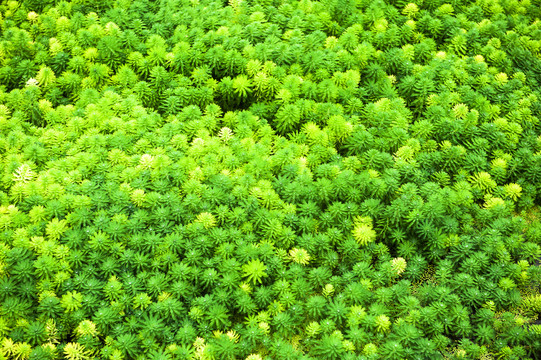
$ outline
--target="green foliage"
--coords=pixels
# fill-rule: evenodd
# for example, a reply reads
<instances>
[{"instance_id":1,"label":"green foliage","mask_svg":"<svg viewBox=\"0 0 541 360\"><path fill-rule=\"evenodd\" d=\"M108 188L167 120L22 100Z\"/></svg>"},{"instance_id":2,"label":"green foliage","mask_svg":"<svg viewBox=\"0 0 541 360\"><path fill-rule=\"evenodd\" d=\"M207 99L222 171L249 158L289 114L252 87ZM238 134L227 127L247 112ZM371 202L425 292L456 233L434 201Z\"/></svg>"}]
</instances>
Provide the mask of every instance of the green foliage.
<instances>
[{"instance_id":1,"label":"green foliage","mask_svg":"<svg viewBox=\"0 0 541 360\"><path fill-rule=\"evenodd\" d=\"M0 5L0 332L0 358L19 359L341 359L478 358L535 359L541 351L540 328L535 322L541 311L541 232L538 206L541 202L541 95L539 91L541 33L539 1L422 2L325 0L321 1L194 1L104 0L42 1L6 1Z\"/></svg>"}]
</instances>

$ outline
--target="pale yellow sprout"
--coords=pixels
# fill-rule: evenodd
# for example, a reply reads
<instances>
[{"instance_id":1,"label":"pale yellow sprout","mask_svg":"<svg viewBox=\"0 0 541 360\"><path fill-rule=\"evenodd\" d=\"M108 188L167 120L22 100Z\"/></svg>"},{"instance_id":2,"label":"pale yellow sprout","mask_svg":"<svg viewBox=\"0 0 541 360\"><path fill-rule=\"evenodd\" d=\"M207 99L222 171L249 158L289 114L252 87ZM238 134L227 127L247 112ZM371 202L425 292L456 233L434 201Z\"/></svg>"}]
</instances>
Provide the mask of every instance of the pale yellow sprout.
<instances>
[{"instance_id":1,"label":"pale yellow sprout","mask_svg":"<svg viewBox=\"0 0 541 360\"><path fill-rule=\"evenodd\" d=\"M337 38L333 36L330 36L326 38L325 44L325 48L327 49L331 49L331 50L336 47L338 43L338 39Z\"/></svg>"},{"instance_id":2,"label":"pale yellow sprout","mask_svg":"<svg viewBox=\"0 0 541 360\"><path fill-rule=\"evenodd\" d=\"M15 360L24 360L29 358L31 351L32 353L32 349L31 345L25 342L21 342L23 343L16 343L13 349L13 355Z\"/></svg>"},{"instance_id":3,"label":"pale yellow sprout","mask_svg":"<svg viewBox=\"0 0 541 360\"><path fill-rule=\"evenodd\" d=\"M367 313L366 312L365 308L359 305L355 305L350 308L350 311L348 317L348 325L350 326L354 326L360 324L360 323L365 317Z\"/></svg>"},{"instance_id":4,"label":"pale yellow sprout","mask_svg":"<svg viewBox=\"0 0 541 360\"><path fill-rule=\"evenodd\" d=\"M46 325L47 341L50 343L59 343L58 336L58 332L54 319L48 319L46 323ZM56 297L54 293L51 293L53 297Z\"/></svg>"},{"instance_id":5,"label":"pale yellow sprout","mask_svg":"<svg viewBox=\"0 0 541 360\"><path fill-rule=\"evenodd\" d=\"M373 355L377 353L378 349L376 345L372 343L367 343L363 348L363 354L369 356L369 355Z\"/></svg>"},{"instance_id":6,"label":"pale yellow sprout","mask_svg":"<svg viewBox=\"0 0 541 360\"><path fill-rule=\"evenodd\" d=\"M322 292L325 297L328 297L333 295L334 291L335 290L333 285L331 284L326 284Z\"/></svg>"},{"instance_id":7,"label":"pale yellow sprout","mask_svg":"<svg viewBox=\"0 0 541 360\"><path fill-rule=\"evenodd\" d=\"M119 349L114 349L110 355L109 356L108 360L124 360L125 358L121 350Z\"/></svg>"},{"instance_id":8,"label":"pale yellow sprout","mask_svg":"<svg viewBox=\"0 0 541 360\"><path fill-rule=\"evenodd\" d=\"M221 140L226 143L233 137L233 132L230 128L226 127L224 127L219 131L218 135Z\"/></svg>"},{"instance_id":9,"label":"pale yellow sprout","mask_svg":"<svg viewBox=\"0 0 541 360\"><path fill-rule=\"evenodd\" d=\"M150 169L153 167L154 163L154 158L152 155L148 154L143 154L140 159L139 162L139 166L144 169Z\"/></svg>"},{"instance_id":10,"label":"pale yellow sprout","mask_svg":"<svg viewBox=\"0 0 541 360\"><path fill-rule=\"evenodd\" d=\"M501 168L506 169L507 167L507 162L505 159L501 158L497 158L491 161L492 168Z\"/></svg>"},{"instance_id":11,"label":"pale yellow sprout","mask_svg":"<svg viewBox=\"0 0 541 360\"><path fill-rule=\"evenodd\" d=\"M172 294L167 292L162 292L158 297L158 302L162 302L167 300L167 299L171 298ZM115 281L116 279L116 277L112 277L110 280L114 278Z\"/></svg>"},{"instance_id":12,"label":"pale yellow sprout","mask_svg":"<svg viewBox=\"0 0 541 360\"><path fill-rule=\"evenodd\" d=\"M293 262L304 265L308 264L310 260L310 256L306 250L304 249L302 249L294 248L290 250L289 254Z\"/></svg>"},{"instance_id":13,"label":"pale yellow sprout","mask_svg":"<svg viewBox=\"0 0 541 360\"><path fill-rule=\"evenodd\" d=\"M298 158L300 168L307 168L307 158L303 156Z\"/></svg>"},{"instance_id":14,"label":"pale yellow sprout","mask_svg":"<svg viewBox=\"0 0 541 360\"><path fill-rule=\"evenodd\" d=\"M39 85L38 80L37 80L34 78L29 78L26 83L26 87L34 86L38 87Z\"/></svg>"},{"instance_id":15,"label":"pale yellow sprout","mask_svg":"<svg viewBox=\"0 0 541 360\"><path fill-rule=\"evenodd\" d=\"M332 336L338 339L343 340L344 336L342 332L340 330L336 330L332 332L331 336Z\"/></svg>"},{"instance_id":16,"label":"pale yellow sprout","mask_svg":"<svg viewBox=\"0 0 541 360\"><path fill-rule=\"evenodd\" d=\"M496 306L494 302L495 301L490 300L486 302L481 306L484 308L486 308L491 310L495 312L496 312Z\"/></svg>"},{"instance_id":17,"label":"pale yellow sprout","mask_svg":"<svg viewBox=\"0 0 541 360\"><path fill-rule=\"evenodd\" d=\"M528 318L523 317L519 315L515 317L515 324L519 326L523 326L526 323L530 321Z\"/></svg>"},{"instance_id":18,"label":"pale yellow sprout","mask_svg":"<svg viewBox=\"0 0 541 360\"><path fill-rule=\"evenodd\" d=\"M513 183L511 183L504 186L505 195L514 201L517 201L520 196L521 196L522 188L519 184Z\"/></svg>"},{"instance_id":19,"label":"pale yellow sprout","mask_svg":"<svg viewBox=\"0 0 541 360\"><path fill-rule=\"evenodd\" d=\"M262 23L267 22L265 13L264 13L260 11L256 11L250 15L250 22L260 22Z\"/></svg>"},{"instance_id":20,"label":"pale yellow sprout","mask_svg":"<svg viewBox=\"0 0 541 360\"><path fill-rule=\"evenodd\" d=\"M416 28L416 21L412 19L405 21L405 25L406 25L412 29L413 30L417 29ZM412 44L408 44L406 45L410 45Z\"/></svg>"},{"instance_id":21,"label":"pale yellow sprout","mask_svg":"<svg viewBox=\"0 0 541 360\"><path fill-rule=\"evenodd\" d=\"M58 218L53 218L52 220L47 223L45 231L49 238L53 240L55 240L59 239L62 234L66 231L68 230L68 228L66 220L58 220Z\"/></svg>"},{"instance_id":22,"label":"pale yellow sprout","mask_svg":"<svg viewBox=\"0 0 541 360\"><path fill-rule=\"evenodd\" d=\"M391 322L388 316L384 315L378 315L375 320L376 330L379 332L386 332L390 329L391 323Z\"/></svg>"},{"instance_id":23,"label":"pale yellow sprout","mask_svg":"<svg viewBox=\"0 0 541 360\"><path fill-rule=\"evenodd\" d=\"M469 178L472 184L472 185L486 191L490 191L496 187L497 183L493 180L492 179L489 173L485 172L480 172Z\"/></svg>"},{"instance_id":24,"label":"pale yellow sprout","mask_svg":"<svg viewBox=\"0 0 541 360\"><path fill-rule=\"evenodd\" d=\"M144 293L138 293L133 299L133 306L135 309L140 308L143 310L147 308L152 302L152 300L148 294Z\"/></svg>"},{"instance_id":25,"label":"pale yellow sprout","mask_svg":"<svg viewBox=\"0 0 541 360\"><path fill-rule=\"evenodd\" d=\"M205 343L205 339L200 337L197 337L193 343L193 345L196 349L200 349L206 346Z\"/></svg>"},{"instance_id":26,"label":"pale yellow sprout","mask_svg":"<svg viewBox=\"0 0 541 360\"><path fill-rule=\"evenodd\" d=\"M220 36L229 36L229 28L226 26L221 26L216 30L216 34Z\"/></svg>"},{"instance_id":27,"label":"pale yellow sprout","mask_svg":"<svg viewBox=\"0 0 541 360\"><path fill-rule=\"evenodd\" d=\"M63 51L63 47L61 43L55 38L50 38L49 41L49 50L52 56L56 56L59 53Z\"/></svg>"},{"instance_id":28,"label":"pale yellow sprout","mask_svg":"<svg viewBox=\"0 0 541 360\"><path fill-rule=\"evenodd\" d=\"M405 259L401 257L399 257L391 260L391 267L393 271L396 275L401 275L406 269L407 263Z\"/></svg>"},{"instance_id":29,"label":"pale yellow sprout","mask_svg":"<svg viewBox=\"0 0 541 360\"><path fill-rule=\"evenodd\" d=\"M35 176L34 172L28 164L21 164L12 175L13 177L13 181L18 182L26 183L33 180Z\"/></svg>"},{"instance_id":30,"label":"pale yellow sprout","mask_svg":"<svg viewBox=\"0 0 541 360\"><path fill-rule=\"evenodd\" d=\"M494 119L493 123L498 129L499 130L504 132L508 131L509 127L509 121L506 119L501 117Z\"/></svg>"},{"instance_id":31,"label":"pale yellow sprout","mask_svg":"<svg viewBox=\"0 0 541 360\"><path fill-rule=\"evenodd\" d=\"M171 52L167 52L169 53L166 53L165 58L166 63L170 65L175 61L175 54Z\"/></svg>"},{"instance_id":32,"label":"pale yellow sprout","mask_svg":"<svg viewBox=\"0 0 541 360\"><path fill-rule=\"evenodd\" d=\"M462 103L458 104L453 107L453 112L456 118L460 119L464 118L467 114L469 110L468 106Z\"/></svg>"},{"instance_id":33,"label":"pale yellow sprout","mask_svg":"<svg viewBox=\"0 0 541 360\"><path fill-rule=\"evenodd\" d=\"M42 344L41 347L45 350L50 353L56 353L57 350L55 345L53 343L49 342L48 343Z\"/></svg>"},{"instance_id":34,"label":"pale yellow sprout","mask_svg":"<svg viewBox=\"0 0 541 360\"><path fill-rule=\"evenodd\" d=\"M373 25L373 30L377 32L383 32L387 30L388 28L388 22L385 18L381 18L377 20L376 20Z\"/></svg>"},{"instance_id":35,"label":"pale yellow sprout","mask_svg":"<svg viewBox=\"0 0 541 360\"><path fill-rule=\"evenodd\" d=\"M371 290L373 287L372 283L370 279L362 279L358 282L362 285L366 288L366 289Z\"/></svg>"},{"instance_id":36,"label":"pale yellow sprout","mask_svg":"<svg viewBox=\"0 0 541 360\"><path fill-rule=\"evenodd\" d=\"M8 117L10 115L10 111L8 107L2 104L0 104L0 118L3 117Z\"/></svg>"},{"instance_id":37,"label":"pale yellow sprout","mask_svg":"<svg viewBox=\"0 0 541 360\"><path fill-rule=\"evenodd\" d=\"M321 331L321 327L319 323L315 321L313 321L308 324L305 330L305 334L309 337L313 337L317 336L320 332Z\"/></svg>"},{"instance_id":38,"label":"pale yellow sprout","mask_svg":"<svg viewBox=\"0 0 541 360\"><path fill-rule=\"evenodd\" d=\"M199 181L203 181L205 178L205 176L201 167L197 166L196 168L189 172L189 175L190 179L198 180ZM199 139L202 141L203 141L203 139ZM195 145L195 141L194 139L194 143Z\"/></svg>"},{"instance_id":39,"label":"pale yellow sprout","mask_svg":"<svg viewBox=\"0 0 541 360\"><path fill-rule=\"evenodd\" d=\"M505 206L505 202L503 199L496 197L490 197L485 200L484 208L489 209L501 206Z\"/></svg>"},{"instance_id":40,"label":"pale yellow sprout","mask_svg":"<svg viewBox=\"0 0 541 360\"><path fill-rule=\"evenodd\" d=\"M271 321L271 314L267 311L259 311L261 312L257 313L256 318L259 323L264 322L268 323L269 322Z\"/></svg>"},{"instance_id":41,"label":"pale yellow sprout","mask_svg":"<svg viewBox=\"0 0 541 360\"><path fill-rule=\"evenodd\" d=\"M84 346L78 343L73 343L71 342L66 344L64 348L64 352L66 359L71 360L85 360L90 358L89 355L89 351L85 350Z\"/></svg>"},{"instance_id":42,"label":"pale yellow sprout","mask_svg":"<svg viewBox=\"0 0 541 360\"><path fill-rule=\"evenodd\" d=\"M242 291L248 294L250 294L252 291L252 289L249 283L244 282L240 284L239 287Z\"/></svg>"},{"instance_id":43,"label":"pale yellow sprout","mask_svg":"<svg viewBox=\"0 0 541 360\"><path fill-rule=\"evenodd\" d=\"M251 354L244 360L263 360L263 359L260 355L256 354Z\"/></svg>"},{"instance_id":44,"label":"pale yellow sprout","mask_svg":"<svg viewBox=\"0 0 541 360\"><path fill-rule=\"evenodd\" d=\"M99 54L97 48L92 47L87 49L86 49L83 54L83 57L87 60L91 62L93 62L97 58Z\"/></svg>"},{"instance_id":45,"label":"pale yellow sprout","mask_svg":"<svg viewBox=\"0 0 541 360\"><path fill-rule=\"evenodd\" d=\"M236 12L240 11L241 4L244 2L241 0L229 0L229 4L235 11Z\"/></svg>"},{"instance_id":46,"label":"pale yellow sprout","mask_svg":"<svg viewBox=\"0 0 541 360\"><path fill-rule=\"evenodd\" d=\"M419 8L417 4L413 3L410 3L406 5L402 11L402 14L406 15L407 17L411 19L412 18L419 12Z\"/></svg>"},{"instance_id":47,"label":"pale yellow sprout","mask_svg":"<svg viewBox=\"0 0 541 360\"><path fill-rule=\"evenodd\" d=\"M373 169L368 169L368 172L369 176L371 179L378 178L380 177L380 173L377 171Z\"/></svg>"},{"instance_id":48,"label":"pale yellow sprout","mask_svg":"<svg viewBox=\"0 0 541 360\"><path fill-rule=\"evenodd\" d=\"M519 260L517 263L517 264L521 269L523 271L527 270L529 267L530 266L527 260Z\"/></svg>"},{"instance_id":49,"label":"pale yellow sprout","mask_svg":"<svg viewBox=\"0 0 541 360\"><path fill-rule=\"evenodd\" d=\"M1 261L0 262L0 276L8 275L7 274L6 268L8 268L7 264L5 262ZM2 336L2 323L0 320L0 336Z\"/></svg>"},{"instance_id":50,"label":"pale yellow sprout","mask_svg":"<svg viewBox=\"0 0 541 360\"><path fill-rule=\"evenodd\" d=\"M371 242L375 241L376 237L376 233L372 226L372 219L368 217L359 217L359 216L354 219L354 228L352 231L353 236L358 243L362 245L366 245Z\"/></svg>"},{"instance_id":51,"label":"pale yellow sprout","mask_svg":"<svg viewBox=\"0 0 541 360\"><path fill-rule=\"evenodd\" d=\"M474 59L477 63L481 63L484 62L485 59L484 59L483 55L476 55L474 58Z\"/></svg>"},{"instance_id":52,"label":"pale yellow sprout","mask_svg":"<svg viewBox=\"0 0 541 360\"><path fill-rule=\"evenodd\" d=\"M109 35L114 35L120 31L120 28L116 23L112 22L108 22L105 26L105 32Z\"/></svg>"},{"instance_id":53,"label":"pale yellow sprout","mask_svg":"<svg viewBox=\"0 0 541 360\"><path fill-rule=\"evenodd\" d=\"M137 189L133 190L130 197L131 197L132 202L136 205L140 207L144 205L146 201L146 195L144 190L142 189Z\"/></svg>"},{"instance_id":54,"label":"pale yellow sprout","mask_svg":"<svg viewBox=\"0 0 541 360\"><path fill-rule=\"evenodd\" d=\"M260 322L258 325L259 328L266 334L268 334L270 331L270 325L266 322Z\"/></svg>"},{"instance_id":55,"label":"pale yellow sprout","mask_svg":"<svg viewBox=\"0 0 541 360\"><path fill-rule=\"evenodd\" d=\"M464 349L457 349L455 353L455 356L458 358L465 358L467 353L466 352Z\"/></svg>"},{"instance_id":56,"label":"pale yellow sprout","mask_svg":"<svg viewBox=\"0 0 541 360\"><path fill-rule=\"evenodd\" d=\"M236 343L238 342L240 337L238 333L234 330L231 330L227 332L226 335L230 340Z\"/></svg>"},{"instance_id":57,"label":"pale yellow sprout","mask_svg":"<svg viewBox=\"0 0 541 360\"><path fill-rule=\"evenodd\" d=\"M56 21L56 29L58 33L66 31L69 31L72 25L70 19L65 16L60 16Z\"/></svg>"},{"instance_id":58,"label":"pale yellow sprout","mask_svg":"<svg viewBox=\"0 0 541 360\"><path fill-rule=\"evenodd\" d=\"M513 76L512 74L513 79L516 79L523 83L527 82L526 81L526 75L521 71L516 71L518 72L514 72Z\"/></svg>"},{"instance_id":59,"label":"pale yellow sprout","mask_svg":"<svg viewBox=\"0 0 541 360\"><path fill-rule=\"evenodd\" d=\"M438 51L440 52L437 52L435 57L438 59L443 60L445 60L447 56L446 52L442 51Z\"/></svg>"},{"instance_id":60,"label":"pale yellow sprout","mask_svg":"<svg viewBox=\"0 0 541 360\"><path fill-rule=\"evenodd\" d=\"M508 80L508 75L505 73L502 72L497 74L496 73L495 78L496 82L501 85L505 84Z\"/></svg>"},{"instance_id":61,"label":"pale yellow sprout","mask_svg":"<svg viewBox=\"0 0 541 360\"><path fill-rule=\"evenodd\" d=\"M72 312L77 310L82 306L83 296L82 294L77 292L78 291L70 291L72 292L67 292L67 294L63 295L60 303L62 307L66 309L67 312Z\"/></svg>"},{"instance_id":62,"label":"pale yellow sprout","mask_svg":"<svg viewBox=\"0 0 541 360\"><path fill-rule=\"evenodd\" d=\"M2 352L8 355L11 355L13 352L15 348L15 344L11 338L4 337L2 341L2 346L1 348Z\"/></svg>"},{"instance_id":63,"label":"pale yellow sprout","mask_svg":"<svg viewBox=\"0 0 541 360\"><path fill-rule=\"evenodd\" d=\"M397 159L402 159L406 161L412 160L416 151L409 146L406 145L401 147L395 152L394 157Z\"/></svg>"},{"instance_id":64,"label":"pale yellow sprout","mask_svg":"<svg viewBox=\"0 0 541 360\"><path fill-rule=\"evenodd\" d=\"M39 16L36 12L32 11L30 11L27 15L27 17L29 21L34 22L38 20Z\"/></svg>"},{"instance_id":65,"label":"pale yellow sprout","mask_svg":"<svg viewBox=\"0 0 541 360\"><path fill-rule=\"evenodd\" d=\"M53 110L53 105L49 100L45 99L42 99L38 101L38 107L44 114L51 113L54 109Z\"/></svg>"},{"instance_id":66,"label":"pale yellow sprout","mask_svg":"<svg viewBox=\"0 0 541 360\"><path fill-rule=\"evenodd\" d=\"M208 212L204 212L202 213L201 213L197 216L196 221L197 223L201 223L206 229L209 229L215 226L216 226L216 219L214 215Z\"/></svg>"},{"instance_id":67,"label":"pale yellow sprout","mask_svg":"<svg viewBox=\"0 0 541 360\"><path fill-rule=\"evenodd\" d=\"M351 341L347 340L343 340L342 342L343 348L347 351L355 352L355 346Z\"/></svg>"},{"instance_id":68,"label":"pale yellow sprout","mask_svg":"<svg viewBox=\"0 0 541 360\"><path fill-rule=\"evenodd\" d=\"M438 10L439 12L446 15L453 15L454 11L454 9L452 5L447 3L442 5L438 8Z\"/></svg>"},{"instance_id":69,"label":"pale yellow sprout","mask_svg":"<svg viewBox=\"0 0 541 360\"><path fill-rule=\"evenodd\" d=\"M95 323L89 320L84 320L79 323L79 324L75 330L75 332L78 337L82 337L87 335L92 336L96 336L98 333Z\"/></svg>"}]
</instances>

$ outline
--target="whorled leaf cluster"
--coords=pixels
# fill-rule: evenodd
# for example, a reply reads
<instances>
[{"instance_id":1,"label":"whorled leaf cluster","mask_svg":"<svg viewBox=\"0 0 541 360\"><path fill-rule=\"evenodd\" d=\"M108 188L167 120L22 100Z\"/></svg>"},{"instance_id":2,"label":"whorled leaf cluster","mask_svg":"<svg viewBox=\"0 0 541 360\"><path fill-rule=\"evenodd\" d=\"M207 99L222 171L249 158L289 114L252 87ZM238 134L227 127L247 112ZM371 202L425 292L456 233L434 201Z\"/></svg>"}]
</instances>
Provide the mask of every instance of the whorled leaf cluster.
<instances>
[{"instance_id":1,"label":"whorled leaf cluster","mask_svg":"<svg viewBox=\"0 0 541 360\"><path fill-rule=\"evenodd\" d=\"M541 352L541 326L534 324L540 314L541 198L541 3L537 0L417 0L231 1L130 0L2 1L0 11L0 359L150 359L245 359L250 360L331 359L538 359Z\"/></svg>"}]
</instances>

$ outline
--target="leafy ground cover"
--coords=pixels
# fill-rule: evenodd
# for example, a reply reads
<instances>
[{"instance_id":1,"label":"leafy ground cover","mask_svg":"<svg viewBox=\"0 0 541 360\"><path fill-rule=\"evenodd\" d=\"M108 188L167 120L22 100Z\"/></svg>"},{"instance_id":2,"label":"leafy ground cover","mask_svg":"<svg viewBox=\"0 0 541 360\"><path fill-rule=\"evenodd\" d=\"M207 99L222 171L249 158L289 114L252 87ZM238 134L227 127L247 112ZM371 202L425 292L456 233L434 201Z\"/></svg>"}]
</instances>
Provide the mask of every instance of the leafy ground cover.
<instances>
[{"instance_id":1,"label":"leafy ground cover","mask_svg":"<svg viewBox=\"0 0 541 360\"><path fill-rule=\"evenodd\" d=\"M540 295L541 193L541 2L537 0L387 0L330 0L318 1L232 0L228 2L204 0L28 0L0 2L0 359L137 360L205 359L288 360L331 359L539 359L541 354Z\"/></svg>"}]
</instances>

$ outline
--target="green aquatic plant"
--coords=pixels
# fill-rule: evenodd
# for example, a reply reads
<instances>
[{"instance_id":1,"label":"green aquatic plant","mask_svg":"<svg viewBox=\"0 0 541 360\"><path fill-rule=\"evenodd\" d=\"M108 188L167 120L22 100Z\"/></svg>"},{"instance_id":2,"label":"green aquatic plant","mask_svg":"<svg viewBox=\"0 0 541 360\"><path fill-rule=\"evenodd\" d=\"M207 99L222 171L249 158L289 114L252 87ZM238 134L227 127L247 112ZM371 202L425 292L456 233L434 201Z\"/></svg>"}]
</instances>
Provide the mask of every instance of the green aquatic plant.
<instances>
[{"instance_id":1,"label":"green aquatic plant","mask_svg":"<svg viewBox=\"0 0 541 360\"><path fill-rule=\"evenodd\" d=\"M0 329L3 357L20 359L87 358L286 359L497 358L535 358L541 349L535 322L538 306L540 239L534 214L539 201L541 165L539 70L538 52L540 36L538 1L507 2L301 1L190 1L23 1L0 4L0 213Z\"/></svg>"}]
</instances>

